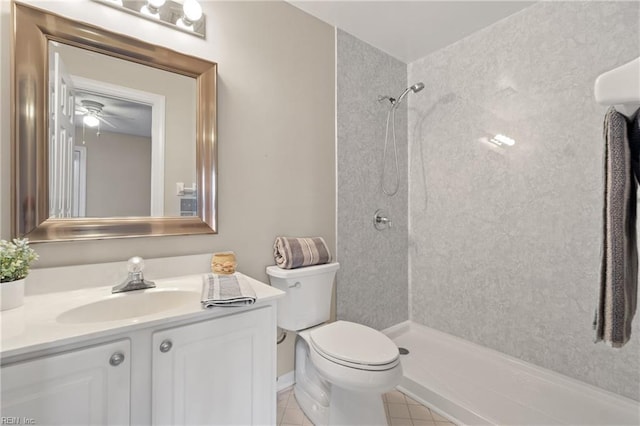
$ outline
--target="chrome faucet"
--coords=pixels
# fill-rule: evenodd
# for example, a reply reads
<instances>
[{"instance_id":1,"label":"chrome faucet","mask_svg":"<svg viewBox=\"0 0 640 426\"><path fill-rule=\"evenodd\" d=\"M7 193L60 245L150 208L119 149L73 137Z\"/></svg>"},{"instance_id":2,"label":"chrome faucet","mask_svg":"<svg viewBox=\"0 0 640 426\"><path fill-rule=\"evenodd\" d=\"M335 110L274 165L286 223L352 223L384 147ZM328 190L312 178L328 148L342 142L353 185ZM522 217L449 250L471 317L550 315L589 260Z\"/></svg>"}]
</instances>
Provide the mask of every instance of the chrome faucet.
<instances>
[{"instance_id":1,"label":"chrome faucet","mask_svg":"<svg viewBox=\"0 0 640 426\"><path fill-rule=\"evenodd\" d=\"M128 271L127 279L122 283L112 288L112 293L117 293L138 290L152 288L156 287L154 282L145 280L143 275L144 261L141 257L136 256L129 259L127 267Z\"/></svg>"}]
</instances>

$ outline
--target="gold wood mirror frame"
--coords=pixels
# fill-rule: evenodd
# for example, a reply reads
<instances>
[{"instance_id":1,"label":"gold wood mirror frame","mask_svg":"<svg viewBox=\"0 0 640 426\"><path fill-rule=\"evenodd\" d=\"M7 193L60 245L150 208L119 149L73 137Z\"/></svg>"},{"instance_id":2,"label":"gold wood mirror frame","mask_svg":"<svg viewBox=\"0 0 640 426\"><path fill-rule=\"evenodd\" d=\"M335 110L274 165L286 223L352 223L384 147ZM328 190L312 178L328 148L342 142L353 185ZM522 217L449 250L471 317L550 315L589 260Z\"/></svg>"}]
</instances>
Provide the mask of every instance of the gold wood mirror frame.
<instances>
[{"instance_id":1,"label":"gold wood mirror frame","mask_svg":"<svg viewBox=\"0 0 640 426\"><path fill-rule=\"evenodd\" d=\"M12 204L12 236L27 237L33 242L80 240L169 235L210 234L217 233L216 213L217 209L217 157L216 88L217 64L96 27L91 25L74 21L37 8L12 2L12 94L12 173L13 177ZM49 115L48 70L48 44L50 40L191 77L196 79L196 142L197 217L147 217L51 219L49 213L48 119Z\"/></svg>"}]
</instances>

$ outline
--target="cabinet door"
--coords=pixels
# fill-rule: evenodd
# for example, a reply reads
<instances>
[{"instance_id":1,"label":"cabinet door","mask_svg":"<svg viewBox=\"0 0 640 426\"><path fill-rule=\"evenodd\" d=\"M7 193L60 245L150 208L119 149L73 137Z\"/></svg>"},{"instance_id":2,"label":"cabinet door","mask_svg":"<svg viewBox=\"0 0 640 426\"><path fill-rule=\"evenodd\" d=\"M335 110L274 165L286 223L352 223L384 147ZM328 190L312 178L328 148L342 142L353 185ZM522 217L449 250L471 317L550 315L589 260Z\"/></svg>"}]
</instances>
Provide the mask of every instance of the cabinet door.
<instances>
[{"instance_id":1,"label":"cabinet door","mask_svg":"<svg viewBox=\"0 0 640 426\"><path fill-rule=\"evenodd\" d=\"M3 366L0 371L2 387L1 398L1 410L3 419L12 418L20 422L15 424L78 425L129 425L130 381L130 340L122 340L116 342Z\"/></svg>"},{"instance_id":2,"label":"cabinet door","mask_svg":"<svg viewBox=\"0 0 640 426\"><path fill-rule=\"evenodd\" d=\"M164 424L179 425L267 425L275 423L275 326L271 306L203 322L157 332L153 334L152 401L152 421L154 425Z\"/></svg>"}]
</instances>

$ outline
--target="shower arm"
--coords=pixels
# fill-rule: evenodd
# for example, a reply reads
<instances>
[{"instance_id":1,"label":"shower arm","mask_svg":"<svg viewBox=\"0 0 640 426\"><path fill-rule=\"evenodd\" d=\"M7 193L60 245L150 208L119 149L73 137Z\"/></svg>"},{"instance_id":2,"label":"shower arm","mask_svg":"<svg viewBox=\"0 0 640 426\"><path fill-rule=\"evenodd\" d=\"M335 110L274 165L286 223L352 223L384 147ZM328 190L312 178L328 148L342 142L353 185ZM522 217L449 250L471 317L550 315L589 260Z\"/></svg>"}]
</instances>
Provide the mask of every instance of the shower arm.
<instances>
[{"instance_id":1,"label":"shower arm","mask_svg":"<svg viewBox=\"0 0 640 426\"><path fill-rule=\"evenodd\" d=\"M412 89L410 86L409 88L405 89L403 93L398 97L398 99L393 101L394 106L400 103L403 99Z\"/></svg>"},{"instance_id":2,"label":"shower arm","mask_svg":"<svg viewBox=\"0 0 640 426\"><path fill-rule=\"evenodd\" d=\"M410 89L406 89L397 100L396 98L389 96L379 96L378 98L378 102L382 102L386 100L388 100L391 104L392 108L397 108L402 99L404 98L409 90Z\"/></svg>"}]
</instances>

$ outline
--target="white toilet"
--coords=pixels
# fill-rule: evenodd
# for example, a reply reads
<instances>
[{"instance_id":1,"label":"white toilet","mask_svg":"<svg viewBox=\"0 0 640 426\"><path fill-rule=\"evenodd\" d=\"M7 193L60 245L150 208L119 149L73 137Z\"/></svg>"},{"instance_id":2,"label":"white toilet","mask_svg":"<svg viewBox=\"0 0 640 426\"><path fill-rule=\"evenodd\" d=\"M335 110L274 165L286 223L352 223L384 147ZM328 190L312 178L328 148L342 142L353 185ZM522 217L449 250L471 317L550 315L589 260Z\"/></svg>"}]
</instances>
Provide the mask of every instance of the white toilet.
<instances>
[{"instance_id":1,"label":"white toilet","mask_svg":"<svg viewBox=\"0 0 640 426\"><path fill-rule=\"evenodd\" d=\"M278 301L278 326L283 329L298 332L295 350L295 383L294 392L299 405L310 420L317 426L330 425L387 425L381 394L392 389L401 381L402 370L397 346L387 337L378 331L360 324L344 321L323 324L330 318L331 297L334 278L339 266L338 262L289 270L274 266L266 267L272 286L286 292L286 296Z\"/></svg>"}]
</instances>

